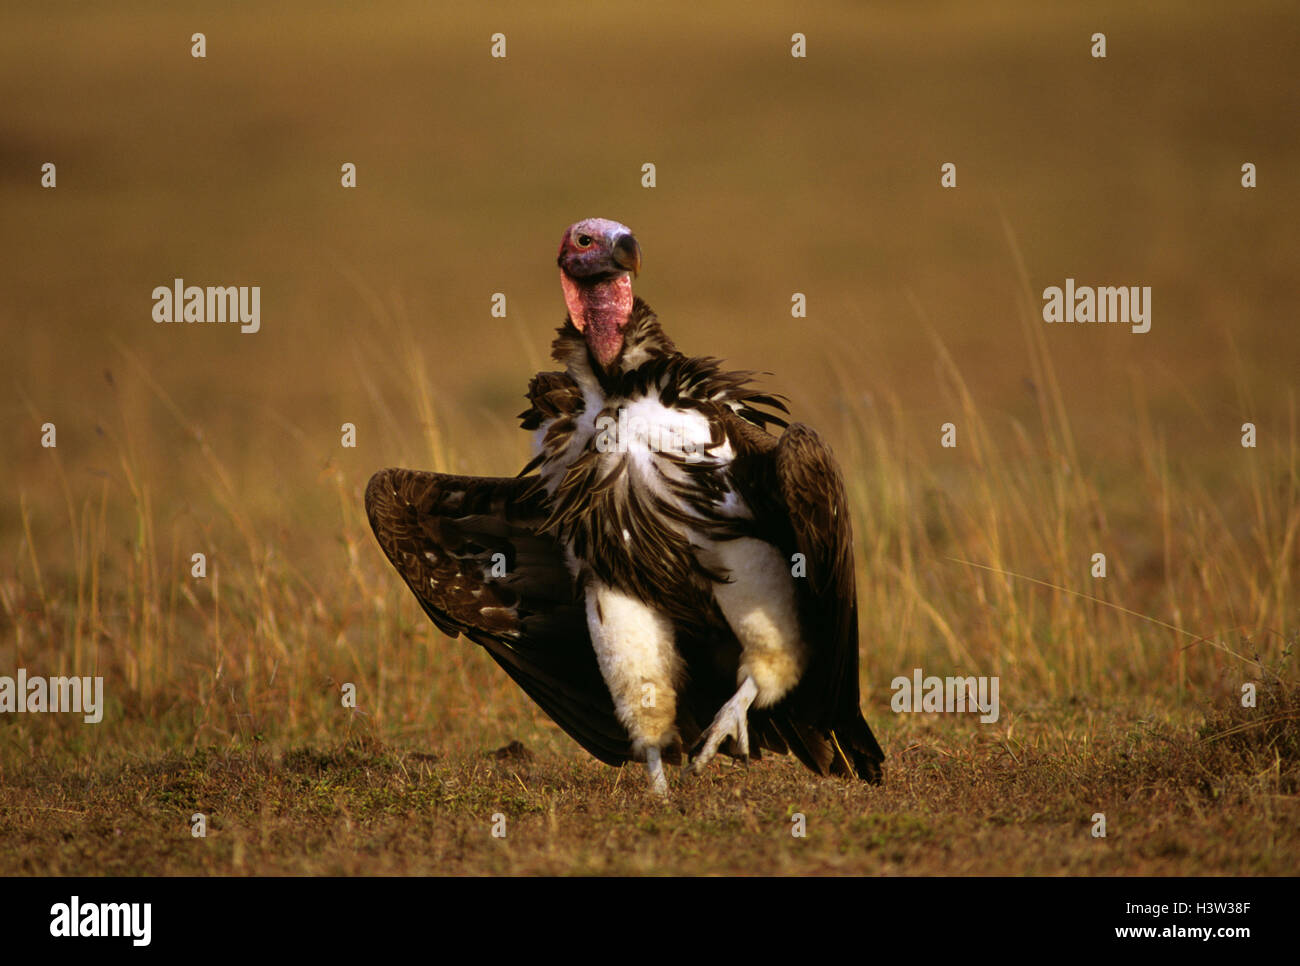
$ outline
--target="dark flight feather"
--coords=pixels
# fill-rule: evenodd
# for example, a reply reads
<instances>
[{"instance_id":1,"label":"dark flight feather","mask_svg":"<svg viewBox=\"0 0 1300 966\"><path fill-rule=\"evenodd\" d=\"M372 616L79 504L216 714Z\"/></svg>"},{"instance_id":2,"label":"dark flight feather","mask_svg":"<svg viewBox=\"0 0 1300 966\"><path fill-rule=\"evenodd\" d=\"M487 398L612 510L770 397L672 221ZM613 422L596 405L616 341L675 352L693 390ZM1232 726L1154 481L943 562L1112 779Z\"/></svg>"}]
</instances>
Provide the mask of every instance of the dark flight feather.
<instances>
[{"instance_id":1,"label":"dark flight feather","mask_svg":"<svg viewBox=\"0 0 1300 966\"><path fill-rule=\"evenodd\" d=\"M527 498L531 480L474 478L389 468L372 476L366 491L366 511L381 548L438 628L452 637L462 634L482 646L561 728L598 759L617 766L630 758L630 741L615 712L589 640L585 614L557 542L536 532L545 515L535 498ZM504 576L494 578L493 571L495 553L504 554Z\"/></svg>"}]
</instances>

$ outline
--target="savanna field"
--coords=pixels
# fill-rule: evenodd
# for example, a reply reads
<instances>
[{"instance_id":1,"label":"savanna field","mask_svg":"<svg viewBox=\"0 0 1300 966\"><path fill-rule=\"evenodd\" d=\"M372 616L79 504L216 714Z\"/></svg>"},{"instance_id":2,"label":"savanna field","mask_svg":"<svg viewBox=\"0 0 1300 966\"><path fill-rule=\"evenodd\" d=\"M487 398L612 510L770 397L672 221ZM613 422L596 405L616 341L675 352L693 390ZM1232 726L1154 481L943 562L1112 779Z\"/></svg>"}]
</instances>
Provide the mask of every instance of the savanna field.
<instances>
[{"instance_id":1,"label":"savanna field","mask_svg":"<svg viewBox=\"0 0 1300 966\"><path fill-rule=\"evenodd\" d=\"M1090 12L1035 4L779 5L380 5L135 3L62 9L21 0L0 11L0 413L0 674L103 676L104 716L0 713L0 875L534 874L543 873L1286 875L1300 868L1300 331L1297 321L1300 15L1290 3L1097 4ZM607 768L560 731L476 645L439 634L376 546L361 502L369 475L386 466L513 476L531 455L515 416L564 316L554 252L565 225L595 214L631 225L645 252L637 287L682 350L753 370L835 449L850 490L858 581L863 712L887 753L882 787L817 777L791 758L717 762L699 779L671 775L667 802L648 796L640 767ZM154 323L152 291L178 278L194 285L261 286L261 328ZM1066 282L1151 287L1151 328L1043 322L1043 292ZM892 680L925 674L998 677L1000 715L895 713ZM792 33L807 35L807 57L791 57ZM940 187L941 164L955 164L956 188ZM495 32L507 35L507 57L489 55ZM356 164L356 188L340 185L342 164Z\"/></svg>"}]
</instances>

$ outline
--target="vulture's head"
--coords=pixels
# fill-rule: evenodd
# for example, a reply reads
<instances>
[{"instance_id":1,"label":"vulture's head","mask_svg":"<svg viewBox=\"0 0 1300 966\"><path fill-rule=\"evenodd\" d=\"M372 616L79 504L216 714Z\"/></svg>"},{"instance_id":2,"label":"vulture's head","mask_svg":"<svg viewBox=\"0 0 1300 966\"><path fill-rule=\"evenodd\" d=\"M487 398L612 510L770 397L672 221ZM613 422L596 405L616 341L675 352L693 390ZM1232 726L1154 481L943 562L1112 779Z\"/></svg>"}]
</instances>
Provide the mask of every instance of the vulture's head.
<instances>
[{"instance_id":1,"label":"vulture's head","mask_svg":"<svg viewBox=\"0 0 1300 966\"><path fill-rule=\"evenodd\" d=\"M558 254L558 265L564 273L576 282L592 282L604 279L609 280L628 273L636 275L639 270L641 257L640 248L630 229L620 223L601 218L590 218L573 224L565 231Z\"/></svg>"},{"instance_id":2,"label":"vulture's head","mask_svg":"<svg viewBox=\"0 0 1300 966\"><path fill-rule=\"evenodd\" d=\"M630 229L619 223L600 217L577 222L566 229L559 248L558 261L566 304L572 324L583 334L592 353L602 366L608 366L617 358L623 347L623 333L632 309L631 277L639 271L641 259L640 247Z\"/></svg>"}]
</instances>

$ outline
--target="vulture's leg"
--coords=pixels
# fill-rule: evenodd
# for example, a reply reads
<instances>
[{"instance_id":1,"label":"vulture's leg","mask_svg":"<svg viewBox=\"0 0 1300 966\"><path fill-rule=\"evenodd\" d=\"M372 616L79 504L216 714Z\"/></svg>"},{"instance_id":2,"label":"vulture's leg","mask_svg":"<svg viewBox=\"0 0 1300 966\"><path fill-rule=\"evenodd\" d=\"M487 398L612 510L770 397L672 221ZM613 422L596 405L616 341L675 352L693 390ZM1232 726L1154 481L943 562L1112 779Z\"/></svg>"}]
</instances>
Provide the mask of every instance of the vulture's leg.
<instances>
[{"instance_id":1,"label":"vulture's leg","mask_svg":"<svg viewBox=\"0 0 1300 966\"><path fill-rule=\"evenodd\" d=\"M658 796L666 796L668 792L667 783L661 759L661 753L659 747L651 746L646 749L647 775L651 791Z\"/></svg>"},{"instance_id":2,"label":"vulture's leg","mask_svg":"<svg viewBox=\"0 0 1300 966\"><path fill-rule=\"evenodd\" d=\"M681 672L681 660L675 647L673 626L667 617L642 601L604 583L592 575L587 579L586 602L588 626L600 669L613 701L617 715L631 737L633 757L646 762L649 787L657 795L667 795L667 783L662 766L662 750L676 742L676 688Z\"/></svg>"},{"instance_id":3,"label":"vulture's leg","mask_svg":"<svg viewBox=\"0 0 1300 966\"><path fill-rule=\"evenodd\" d=\"M742 756L747 759L749 755L749 740L747 726L747 713L759 690L752 676L747 676L734 696L723 705L708 728L701 736L700 741L702 745L700 752L693 757L688 768L689 772L698 774L714 756L722 742L729 737L735 739Z\"/></svg>"},{"instance_id":4,"label":"vulture's leg","mask_svg":"<svg viewBox=\"0 0 1300 966\"><path fill-rule=\"evenodd\" d=\"M692 759L690 768L696 773L706 765L726 737L734 737L742 755L748 757L747 713L752 704L764 709L777 703L797 684L807 663L807 650L801 635L794 581L788 561L774 545L752 537L716 542L711 548L710 566L730 576L728 581L714 584L714 597L742 648L737 677L741 688L723 706L699 742L700 754Z\"/></svg>"}]
</instances>

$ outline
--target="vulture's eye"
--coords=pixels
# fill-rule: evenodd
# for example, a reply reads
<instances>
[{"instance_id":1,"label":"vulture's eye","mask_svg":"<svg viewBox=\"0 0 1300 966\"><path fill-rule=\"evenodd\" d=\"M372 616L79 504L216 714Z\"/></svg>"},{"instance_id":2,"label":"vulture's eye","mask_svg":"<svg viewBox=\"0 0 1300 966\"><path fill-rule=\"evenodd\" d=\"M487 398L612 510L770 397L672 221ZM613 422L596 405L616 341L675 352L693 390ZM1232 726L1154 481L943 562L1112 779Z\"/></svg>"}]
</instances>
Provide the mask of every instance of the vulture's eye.
<instances>
[{"instance_id":1,"label":"vulture's eye","mask_svg":"<svg viewBox=\"0 0 1300 966\"><path fill-rule=\"evenodd\" d=\"M588 235L584 234L580 234L576 236L575 240L578 247L583 248L589 247L592 243L592 238Z\"/></svg>"}]
</instances>

